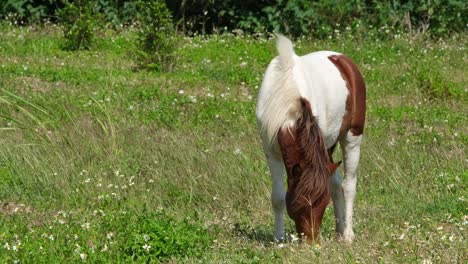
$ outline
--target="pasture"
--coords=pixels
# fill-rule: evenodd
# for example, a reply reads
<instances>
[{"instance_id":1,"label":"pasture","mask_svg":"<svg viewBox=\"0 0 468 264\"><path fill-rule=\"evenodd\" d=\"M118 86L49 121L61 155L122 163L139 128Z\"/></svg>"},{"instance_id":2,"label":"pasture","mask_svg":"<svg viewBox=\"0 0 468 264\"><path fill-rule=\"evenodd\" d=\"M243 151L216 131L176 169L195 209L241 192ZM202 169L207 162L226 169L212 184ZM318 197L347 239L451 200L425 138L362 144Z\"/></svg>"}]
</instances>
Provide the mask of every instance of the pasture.
<instances>
[{"instance_id":1,"label":"pasture","mask_svg":"<svg viewBox=\"0 0 468 264\"><path fill-rule=\"evenodd\" d=\"M327 40L297 39L295 50L300 55L319 50L334 50L350 56L361 69L367 85L367 117L358 176L354 231L357 238L351 246L335 241L332 205L326 210L319 245L311 246L293 241L279 244L273 242L273 217L270 200L271 183L255 120L255 108L258 91L266 66L276 54L275 43L267 36L252 37L229 34L183 38L177 48L177 63L174 71L167 73L137 71L129 51L135 38L134 31L106 32L99 36L95 48L89 51L66 52L60 48L61 34L55 26L18 28L3 24L0 28L0 263L43 263L106 263L158 261L164 262L211 263L461 263L467 262L468 184L467 159L468 127L468 54L466 33L443 39L412 39L400 34L383 41L371 36L357 38L346 32L338 32ZM294 223L287 217L286 229L289 234L294 232ZM335 160L340 160L340 151L335 151Z\"/></svg>"}]
</instances>

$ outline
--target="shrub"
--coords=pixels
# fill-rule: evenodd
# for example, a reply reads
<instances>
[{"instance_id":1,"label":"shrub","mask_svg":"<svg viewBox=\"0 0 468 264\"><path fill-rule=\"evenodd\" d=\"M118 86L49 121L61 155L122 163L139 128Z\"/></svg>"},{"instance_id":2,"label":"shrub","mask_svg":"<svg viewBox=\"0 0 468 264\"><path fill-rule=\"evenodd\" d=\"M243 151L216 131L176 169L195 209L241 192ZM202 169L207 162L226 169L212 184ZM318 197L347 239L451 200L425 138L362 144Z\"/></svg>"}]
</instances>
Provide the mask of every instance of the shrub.
<instances>
[{"instance_id":1,"label":"shrub","mask_svg":"<svg viewBox=\"0 0 468 264\"><path fill-rule=\"evenodd\" d=\"M57 12L64 34L64 41L63 48L67 50L90 49L93 43L94 37L94 32L97 25L97 18L96 10L97 6L95 1L86 1L76 0L73 2L65 2L65 7Z\"/></svg>"},{"instance_id":2,"label":"shrub","mask_svg":"<svg viewBox=\"0 0 468 264\"><path fill-rule=\"evenodd\" d=\"M147 2L139 1L138 8L140 16L138 19L140 26L140 31L138 32L136 56L138 67L158 71L170 71L174 65L175 57L175 49L176 41L175 32L171 15L164 1L160 0L154 0Z\"/></svg>"},{"instance_id":3,"label":"shrub","mask_svg":"<svg viewBox=\"0 0 468 264\"><path fill-rule=\"evenodd\" d=\"M63 8L62 0L11 0L7 1L3 1L3 3L0 3L0 15L8 19L15 24L20 24L40 22L44 19L52 19L57 9Z\"/></svg>"},{"instance_id":4,"label":"shrub","mask_svg":"<svg viewBox=\"0 0 468 264\"><path fill-rule=\"evenodd\" d=\"M429 33L436 36L465 31L468 17L462 15L468 11L466 1L460 0L441 0L433 1L423 0L389 1L378 0L372 1L351 0L347 1L325 0L310 1L306 0L264 0L260 1L250 0L208 1L199 0L195 1L174 0L169 2L170 8L183 32L210 32L218 28L234 29L239 28L248 32L269 31L277 31L294 36L311 35L318 37L325 37L331 34L335 29L342 30L348 27L354 30L357 25L364 25L368 31L383 28L397 30L406 29L410 34ZM385 32L380 36L385 37L389 33Z\"/></svg>"}]
</instances>

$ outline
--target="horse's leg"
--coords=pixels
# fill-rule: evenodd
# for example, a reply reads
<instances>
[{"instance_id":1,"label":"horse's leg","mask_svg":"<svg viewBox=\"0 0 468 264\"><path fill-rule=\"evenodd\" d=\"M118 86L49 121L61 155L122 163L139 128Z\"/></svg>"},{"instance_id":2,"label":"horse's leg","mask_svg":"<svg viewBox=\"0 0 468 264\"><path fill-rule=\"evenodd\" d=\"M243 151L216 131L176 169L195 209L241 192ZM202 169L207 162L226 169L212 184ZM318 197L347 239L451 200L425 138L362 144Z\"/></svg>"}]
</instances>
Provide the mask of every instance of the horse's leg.
<instances>
[{"instance_id":1,"label":"horse's leg","mask_svg":"<svg viewBox=\"0 0 468 264\"><path fill-rule=\"evenodd\" d=\"M345 202L345 217L343 239L344 237L345 241L352 242L354 235L352 227L353 225L353 205L356 193L356 171L358 166L360 155L360 147L362 139L362 135L355 136L349 131L346 138L341 141L342 151L343 149L344 163L345 178L342 185L344 194Z\"/></svg>"},{"instance_id":2,"label":"horse's leg","mask_svg":"<svg viewBox=\"0 0 468 264\"><path fill-rule=\"evenodd\" d=\"M343 191L342 181L342 177L338 169L334 173L331 177L329 183L330 193L332 198L335 218L336 224L336 232L339 236L343 236L344 229L345 213L344 209L345 207L345 203Z\"/></svg>"},{"instance_id":3,"label":"horse's leg","mask_svg":"<svg viewBox=\"0 0 468 264\"><path fill-rule=\"evenodd\" d=\"M268 165L270 170L272 181L272 192L271 199L275 217L275 237L277 240L281 240L285 239L284 217L285 203L285 193L283 181L283 174L284 166L282 161L271 157L267 157Z\"/></svg>"}]
</instances>

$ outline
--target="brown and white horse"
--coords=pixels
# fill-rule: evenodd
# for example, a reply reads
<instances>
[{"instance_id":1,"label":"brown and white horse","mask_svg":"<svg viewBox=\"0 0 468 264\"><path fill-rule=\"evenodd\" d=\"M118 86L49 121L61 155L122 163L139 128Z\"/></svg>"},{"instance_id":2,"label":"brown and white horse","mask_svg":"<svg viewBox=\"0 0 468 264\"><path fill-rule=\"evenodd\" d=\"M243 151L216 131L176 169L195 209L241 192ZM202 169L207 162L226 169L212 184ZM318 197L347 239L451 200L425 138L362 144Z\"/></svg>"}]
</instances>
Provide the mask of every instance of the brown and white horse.
<instances>
[{"instance_id":1,"label":"brown and white horse","mask_svg":"<svg viewBox=\"0 0 468 264\"><path fill-rule=\"evenodd\" d=\"M294 220L298 234L306 236L309 243L318 237L320 225L331 195L336 221L336 231L344 240L351 242L354 237L352 226L353 216L353 207L356 191L356 171L358 166L365 116L366 89L363 78L356 66L349 58L336 52L322 51L311 53L300 57L295 54L291 41L280 34L277 41L278 56L269 64L264 77L259 95L256 113L264 149L272 179L272 202L275 218L275 236L279 241L285 238L284 221L283 217L285 206L289 216ZM344 181L337 169L339 164L334 164L331 156L338 141L342 149L344 162ZM284 190L283 179L284 167L287 173L287 191Z\"/></svg>"}]
</instances>

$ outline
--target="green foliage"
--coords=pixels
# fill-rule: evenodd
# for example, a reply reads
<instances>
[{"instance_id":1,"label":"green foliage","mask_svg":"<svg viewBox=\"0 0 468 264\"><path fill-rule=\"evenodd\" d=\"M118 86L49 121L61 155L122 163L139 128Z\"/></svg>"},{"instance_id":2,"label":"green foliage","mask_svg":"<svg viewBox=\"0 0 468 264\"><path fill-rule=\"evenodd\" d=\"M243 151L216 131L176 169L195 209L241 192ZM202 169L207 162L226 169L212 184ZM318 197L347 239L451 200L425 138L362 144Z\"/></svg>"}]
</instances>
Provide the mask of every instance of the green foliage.
<instances>
[{"instance_id":1,"label":"green foliage","mask_svg":"<svg viewBox=\"0 0 468 264\"><path fill-rule=\"evenodd\" d=\"M468 11L466 1L460 0L439 0L435 1L421 0L397 1L362 1L358 0L344 1L320 0L316 1L298 0L245 1L237 0L220 2L212 1L172 1L170 7L175 16L175 21L180 21L181 29L187 32L209 32L226 27L231 30L239 28L249 32L277 31L294 36L311 35L318 37L327 37L335 31L350 28L354 31L360 31L364 26L366 31L378 30L383 27L387 29L379 36L384 37L390 32L398 30L406 30L413 35L420 33L430 33L437 36L455 32L465 31L468 20L467 16L462 15Z\"/></svg>"},{"instance_id":2,"label":"green foliage","mask_svg":"<svg viewBox=\"0 0 468 264\"><path fill-rule=\"evenodd\" d=\"M63 49L69 50L90 49L93 44L95 30L97 26L96 9L96 1L87 1L75 0L72 2L64 2L66 3L65 7L58 12L59 20L63 29L64 39Z\"/></svg>"},{"instance_id":3,"label":"green foliage","mask_svg":"<svg viewBox=\"0 0 468 264\"><path fill-rule=\"evenodd\" d=\"M139 67L157 71L169 71L173 68L175 61L175 52L176 38L171 15L164 1L160 0L154 0L146 2L144 1L139 1L138 8L140 16L138 20L141 28L138 34L136 56L136 61Z\"/></svg>"},{"instance_id":4,"label":"green foliage","mask_svg":"<svg viewBox=\"0 0 468 264\"><path fill-rule=\"evenodd\" d=\"M111 0L99 0L98 2L99 10L103 15L106 21L114 26L122 26L133 22L136 18L138 14L137 5L138 1L133 1Z\"/></svg>"},{"instance_id":5,"label":"green foliage","mask_svg":"<svg viewBox=\"0 0 468 264\"><path fill-rule=\"evenodd\" d=\"M227 1L199 0L189 1L175 0L165 1L175 21L175 25L179 30L188 34L199 32L203 34L225 29L229 30L240 29L250 33L279 31L292 36L311 35L322 38L327 37L336 30L342 31L347 28L351 28L354 32L365 31L372 31L385 28L378 36L384 38L392 31L405 30L411 35L428 34L436 36L443 36L455 32L461 32L466 31L468 16L464 15L468 12L466 0L419 0L391 1L379 0L371 1L353 0L347 1L325 0L310 1L306 0L265 0L261 1L249 0L231 0ZM44 19L55 21L55 14L64 7L62 0L8 0L0 5L0 16L9 19L16 24L35 23ZM96 7L96 11L103 15L104 22L115 26L128 25L141 16L145 16L146 11L137 7L140 1L134 0L94 0ZM152 1L143 1L150 6Z\"/></svg>"},{"instance_id":6,"label":"green foliage","mask_svg":"<svg viewBox=\"0 0 468 264\"><path fill-rule=\"evenodd\" d=\"M161 261L173 258L178 258L190 256L193 257L200 257L211 243L212 239L206 229L199 224L193 224L188 220L178 221L168 216L161 211L157 212L146 212L135 217L131 216L123 222L128 222L129 226L122 226L126 242L121 249L131 260L141 262L149 262L157 260Z\"/></svg>"},{"instance_id":7,"label":"green foliage","mask_svg":"<svg viewBox=\"0 0 468 264\"><path fill-rule=\"evenodd\" d=\"M453 81L447 79L436 69L426 68L422 68L418 74L417 79L419 88L425 97L429 99L439 99L443 100L453 98L457 98L461 96L463 92L457 86Z\"/></svg>"},{"instance_id":8,"label":"green foliage","mask_svg":"<svg viewBox=\"0 0 468 264\"><path fill-rule=\"evenodd\" d=\"M0 5L0 17L4 17L8 19L15 24L35 23L43 21L42 19L52 18L53 14L55 14L56 10L63 7L62 0L4 0Z\"/></svg>"}]
</instances>

